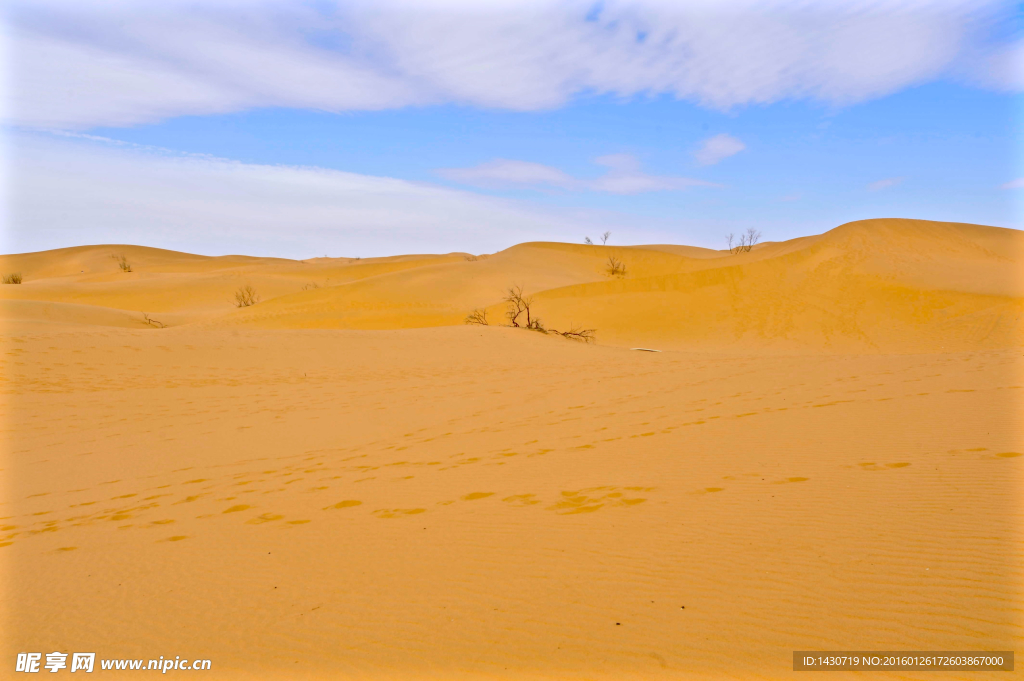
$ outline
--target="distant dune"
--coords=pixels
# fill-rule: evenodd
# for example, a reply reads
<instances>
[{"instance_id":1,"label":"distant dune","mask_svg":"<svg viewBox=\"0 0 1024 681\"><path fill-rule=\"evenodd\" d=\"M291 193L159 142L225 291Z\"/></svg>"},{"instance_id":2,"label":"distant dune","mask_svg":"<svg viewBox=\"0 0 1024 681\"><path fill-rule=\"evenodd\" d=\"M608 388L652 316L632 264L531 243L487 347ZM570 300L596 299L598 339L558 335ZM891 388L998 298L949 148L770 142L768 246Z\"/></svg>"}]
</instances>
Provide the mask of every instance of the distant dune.
<instances>
[{"instance_id":1,"label":"distant dune","mask_svg":"<svg viewBox=\"0 0 1024 681\"><path fill-rule=\"evenodd\" d=\"M486 257L460 253L371 259L212 258L132 246L105 245L0 257L0 273L22 272L24 284L0 285L0 403L4 429L0 495L0 658L12 666L19 652L94 652L101 659L209 659L203 679L451 680L790 679L793 650L1021 650L1024 646L1022 555L1024 544L1024 358L1022 354L1022 232L991 227L903 220L872 220L737 255L680 246L611 247L529 242ZM534 310L550 327L596 327L598 345L514 329L463 325L467 311L485 307L492 322L503 322L502 291L513 283L536 295ZM239 310L231 298L246 283L262 296L258 305ZM626 264L625 277L605 273L609 255ZM110 678L152 678L152 672L119 671ZM124 273L112 255L123 255L133 271ZM925 678L877 671L878 678Z\"/></svg>"},{"instance_id":2,"label":"distant dune","mask_svg":"<svg viewBox=\"0 0 1024 681\"><path fill-rule=\"evenodd\" d=\"M473 308L486 308L491 323L504 323L503 290L515 283L536 297L535 312L549 325L563 329L575 324L597 329L601 344L685 349L734 347L871 352L947 351L1017 346L1024 342L1024 232L994 227L897 219L879 219L846 224L819 236L762 244L743 254L669 245L620 247L528 242L495 254L478 257L463 253L366 259L319 258L303 261L235 256L207 257L134 246L93 246L0 257L0 272L22 272L24 284L0 287L3 304L1 317L121 326L128 312L142 329L144 311L170 327L184 324L285 329L388 329L458 325ZM239 310L231 304L235 289L250 283L262 297L259 305ZM609 256L623 261L626 276L610 276L606 271ZM113 254L125 254L133 271L120 272ZM86 314L80 306L94 306L96 315Z\"/></svg>"}]
</instances>

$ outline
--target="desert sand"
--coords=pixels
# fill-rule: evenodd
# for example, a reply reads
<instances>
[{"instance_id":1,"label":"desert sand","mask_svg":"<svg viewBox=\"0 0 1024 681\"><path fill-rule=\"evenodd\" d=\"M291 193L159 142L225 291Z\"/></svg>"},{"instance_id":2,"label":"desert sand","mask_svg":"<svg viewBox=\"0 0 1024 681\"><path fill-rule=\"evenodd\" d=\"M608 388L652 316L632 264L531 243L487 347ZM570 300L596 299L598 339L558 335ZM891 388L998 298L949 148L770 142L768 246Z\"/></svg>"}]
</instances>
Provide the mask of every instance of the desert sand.
<instances>
[{"instance_id":1,"label":"desert sand","mask_svg":"<svg viewBox=\"0 0 1024 681\"><path fill-rule=\"evenodd\" d=\"M207 658L209 679L791 679L792 650L1021 650L1024 637L1024 428L1024 232L985 226L892 219L850 223L814 237L762 244L742 254L669 245L626 247L526 243L489 256L464 253L369 259L206 257L136 246L103 245L0 257L0 273L21 272L24 284L0 286L0 330L3 340L3 477L0 537L4 679L18 652L97 652L97 658ZM533 311L551 328L596 328L595 344L503 326L502 291L515 283L535 296ZM256 306L235 308L232 293L248 283L261 295ZM476 307L488 311L489 327L461 323ZM609 255L626 264L624 277L605 272ZM97 671L98 676L152 677L153 672ZM934 674L903 672L882 677L934 679ZM122 272L112 255L124 255L133 271ZM943 678L989 678L961 671Z\"/></svg>"}]
</instances>

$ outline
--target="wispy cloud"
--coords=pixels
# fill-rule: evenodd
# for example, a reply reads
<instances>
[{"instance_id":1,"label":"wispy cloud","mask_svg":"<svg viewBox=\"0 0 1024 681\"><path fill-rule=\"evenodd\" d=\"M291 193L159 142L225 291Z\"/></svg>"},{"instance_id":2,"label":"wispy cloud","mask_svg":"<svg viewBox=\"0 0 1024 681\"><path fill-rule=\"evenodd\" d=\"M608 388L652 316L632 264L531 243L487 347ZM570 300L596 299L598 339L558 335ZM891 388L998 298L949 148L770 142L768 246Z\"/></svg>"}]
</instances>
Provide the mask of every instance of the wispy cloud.
<instances>
[{"instance_id":1,"label":"wispy cloud","mask_svg":"<svg viewBox=\"0 0 1024 681\"><path fill-rule=\"evenodd\" d=\"M814 4L801 0L742 0L686 2L608 0L594 7L592 2L399 2L300 3L272 0L259 3L165 1L157 3L112 3L105 0L13 0L7 4L3 36L9 54L6 120L21 125L67 129L140 124L186 114L223 113L261 107L288 107L334 111L367 110L448 103L516 110L559 108L581 92L618 95L665 94L719 109L791 99L809 99L842 105L882 96L912 85L948 77L1000 90L1020 90L1019 39L994 39L992 28L1016 10L1001 0L839 0Z\"/></svg>"},{"instance_id":2,"label":"wispy cloud","mask_svg":"<svg viewBox=\"0 0 1024 681\"><path fill-rule=\"evenodd\" d=\"M552 208L421 183L320 168L250 164L206 156L183 154L83 136L16 134L7 139L9 162L16 170L5 184L5 210L0 215L0 251L11 253L96 243L135 243L208 254L239 253L299 257L321 254L360 256L459 251L490 252L527 240L579 241L583 234L602 228L644 239L644 228L635 228L629 216Z\"/></svg>"},{"instance_id":3,"label":"wispy cloud","mask_svg":"<svg viewBox=\"0 0 1024 681\"><path fill-rule=\"evenodd\" d=\"M499 188L513 186L548 186L569 189L579 188L580 183L569 175L553 167L533 162L503 159L494 160L471 168L459 168L441 169L437 171L441 176L454 181L478 186Z\"/></svg>"},{"instance_id":4,"label":"wispy cloud","mask_svg":"<svg viewBox=\"0 0 1024 681\"><path fill-rule=\"evenodd\" d=\"M904 177L894 177L876 181L867 185L867 191L879 191L899 185L907 178Z\"/></svg>"},{"instance_id":5,"label":"wispy cloud","mask_svg":"<svg viewBox=\"0 0 1024 681\"><path fill-rule=\"evenodd\" d=\"M727 134L719 134L704 141L695 154L695 158L700 165L713 165L744 150L746 146L742 141Z\"/></svg>"},{"instance_id":6,"label":"wispy cloud","mask_svg":"<svg viewBox=\"0 0 1024 681\"><path fill-rule=\"evenodd\" d=\"M1003 184L999 188L1005 190L1015 189L1019 189L1024 188L1024 178L1019 178Z\"/></svg>"},{"instance_id":7,"label":"wispy cloud","mask_svg":"<svg viewBox=\"0 0 1024 681\"><path fill-rule=\"evenodd\" d=\"M595 179L576 178L556 168L532 162L498 159L470 168L439 169L438 173L446 178L470 185L491 188L528 187L536 189L550 187L574 191L592 191L626 195L660 191L682 190L693 187L720 187L721 185L697 179L674 176L657 176L644 173L638 159L630 154L613 154L594 158L594 163L607 169L605 174Z\"/></svg>"}]
</instances>

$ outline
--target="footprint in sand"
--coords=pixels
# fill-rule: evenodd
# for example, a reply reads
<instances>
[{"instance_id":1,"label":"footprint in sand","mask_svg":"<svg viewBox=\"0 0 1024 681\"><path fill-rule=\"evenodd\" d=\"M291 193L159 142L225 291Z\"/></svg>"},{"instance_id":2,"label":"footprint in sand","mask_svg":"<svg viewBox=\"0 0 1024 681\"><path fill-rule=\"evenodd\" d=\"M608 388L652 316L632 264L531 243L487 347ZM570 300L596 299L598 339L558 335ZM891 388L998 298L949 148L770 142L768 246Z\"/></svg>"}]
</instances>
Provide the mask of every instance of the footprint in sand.
<instances>
[{"instance_id":1,"label":"footprint in sand","mask_svg":"<svg viewBox=\"0 0 1024 681\"><path fill-rule=\"evenodd\" d=\"M261 524L275 521L283 519L283 515L268 513L264 513L245 522L248 524Z\"/></svg>"},{"instance_id":2,"label":"footprint in sand","mask_svg":"<svg viewBox=\"0 0 1024 681\"><path fill-rule=\"evenodd\" d=\"M306 519L303 519L299 520L287 521L287 524L293 525L297 525L309 523L312 521L307 519Z\"/></svg>"},{"instance_id":3,"label":"footprint in sand","mask_svg":"<svg viewBox=\"0 0 1024 681\"><path fill-rule=\"evenodd\" d=\"M654 488L629 487L623 488L607 486L588 488L576 491L563 491L561 500L557 503L546 508L562 515L594 512L604 507L632 506L646 502L646 498L626 498L623 492L618 490L648 491Z\"/></svg>"},{"instance_id":4,"label":"footprint in sand","mask_svg":"<svg viewBox=\"0 0 1024 681\"><path fill-rule=\"evenodd\" d=\"M481 499L493 496L494 493L476 492L465 495L462 498L463 501L469 501Z\"/></svg>"},{"instance_id":5,"label":"footprint in sand","mask_svg":"<svg viewBox=\"0 0 1024 681\"><path fill-rule=\"evenodd\" d=\"M242 504L240 505L236 505L229 508L223 511L223 513L230 513L239 512L247 510L252 507L249 505Z\"/></svg>"},{"instance_id":6,"label":"footprint in sand","mask_svg":"<svg viewBox=\"0 0 1024 681\"><path fill-rule=\"evenodd\" d=\"M424 513L427 509L419 508L415 508L413 509L380 509L373 512L374 515L380 518L393 518Z\"/></svg>"},{"instance_id":7,"label":"footprint in sand","mask_svg":"<svg viewBox=\"0 0 1024 681\"><path fill-rule=\"evenodd\" d=\"M63 552L68 552L72 551L77 550L78 547L72 546L68 547L60 547L56 549L56 551Z\"/></svg>"},{"instance_id":8,"label":"footprint in sand","mask_svg":"<svg viewBox=\"0 0 1024 681\"><path fill-rule=\"evenodd\" d=\"M323 508L323 510L340 509L353 507L358 506L362 504L362 502L357 500L344 500L337 503Z\"/></svg>"},{"instance_id":9,"label":"footprint in sand","mask_svg":"<svg viewBox=\"0 0 1024 681\"><path fill-rule=\"evenodd\" d=\"M503 501L515 505L523 506L541 503L538 499L534 499L535 494L523 494L519 495L514 495L503 499Z\"/></svg>"},{"instance_id":10,"label":"footprint in sand","mask_svg":"<svg viewBox=\"0 0 1024 681\"><path fill-rule=\"evenodd\" d=\"M1022 454L1018 452L1003 452L995 455L1001 458L1013 458L1022 456Z\"/></svg>"},{"instance_id":11,"label":"footprint in sand","mask_svg":"<svg viewBox=\"0 0 1024 681\"><path fill-rule=\"evenodd\" d=\"M179 541L189 538L183 535L178 536L172 536L165 539L158 541L175 542Z\"/></svg>"}]
</instances>

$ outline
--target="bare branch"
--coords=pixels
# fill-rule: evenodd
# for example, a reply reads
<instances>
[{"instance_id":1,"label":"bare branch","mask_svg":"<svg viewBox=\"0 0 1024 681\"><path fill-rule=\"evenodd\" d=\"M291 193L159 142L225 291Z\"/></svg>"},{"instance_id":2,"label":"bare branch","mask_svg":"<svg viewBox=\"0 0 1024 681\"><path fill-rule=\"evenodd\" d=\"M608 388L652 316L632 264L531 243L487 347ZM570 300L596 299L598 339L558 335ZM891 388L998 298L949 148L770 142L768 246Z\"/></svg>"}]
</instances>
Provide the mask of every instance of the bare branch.
<instances>
[{"instance_id":1,"label":"bare branch","mask_svg":"<svg viewBox=\"0 0 1024 681\"><path fill-rule=\"evenodd\" d=\"M467 315L463 322L466 324L489 325L486 309L481 308L477 308Z\"/></svg>"},{"instance_id":2,"label":"bare branch","mask_svg":"<svg viewBox=\"0 0 1024 681\"><path fill-rule=\"evenodd\" d=\"M606 270L609 275L616 276L624 276L626 273L626 269L624 263L612 256L609 256L606 266Z\"/></svg>"},{"instance_id":3,"label":"bare branch","mask_svg":"<svg viewBox=\"0 0 1024 681\"><path fill-rule=\"evenodd\" d=\"M248 284L239 288L235 293L235 303L238 308L255 305L260 299L259 295L251 285Z\"/></svg>"},{"instance_id":4,"label":"bare branch","mask_svg":"<svg viewBox=\"0 0 1024 681\"><path fill-rule=\"evenodd\" d=\"M761 236L761 233L753 228L748 228L744 236L745 243L743 248L748 253L754 245L758 242Z\"/></svg>"},{"instance_id":5,"label":"bare branch","mask_svg":"<svg viewBox=\"0 0 1024 681\"><path fill-rule=\"evenodd\" d=\"M521 316L525 313L526 319L526 327L530 328L531 323L530 312L530 307L534 298L523 295L523 286L510 286L503 300L507 303L507 307L506 316L509 320L511 326L516 327L520 327Z\"/></svg>"}]
</instances>

